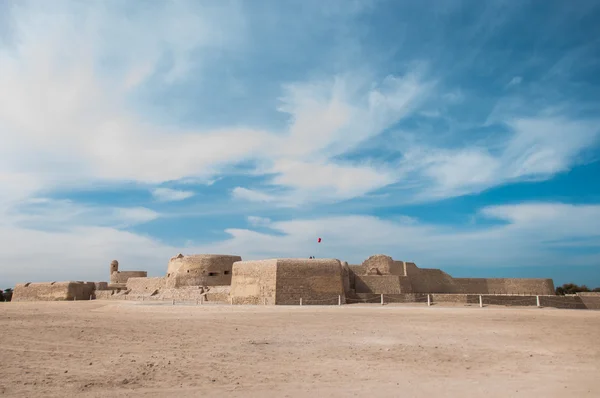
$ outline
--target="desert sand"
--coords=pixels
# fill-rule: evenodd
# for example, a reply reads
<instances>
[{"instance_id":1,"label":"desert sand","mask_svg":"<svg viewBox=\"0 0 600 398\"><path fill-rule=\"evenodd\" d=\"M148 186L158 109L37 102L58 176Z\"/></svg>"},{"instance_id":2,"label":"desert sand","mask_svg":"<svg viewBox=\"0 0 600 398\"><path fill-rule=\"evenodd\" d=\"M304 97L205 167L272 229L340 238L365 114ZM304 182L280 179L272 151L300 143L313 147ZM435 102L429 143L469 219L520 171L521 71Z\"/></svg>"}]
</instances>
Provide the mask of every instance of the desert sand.
<instances>
[{"instance_id":1,"label":"desert sand","mask_svg":"<svg viewBox=\"0 0 600 398\"><path fill-rule=\"evenodd\" d=\"M171 305L167 303L89 301L68 302L0 303L0 326L2 331L0 373L0 395L11 396L168 397L172 396L295 397L345 397L352 396L401 397L459 396L464 397L561 397L565 396L600 397L600 311L521 308L407 305L294 306Z\"/></svg>"}]
</instances>

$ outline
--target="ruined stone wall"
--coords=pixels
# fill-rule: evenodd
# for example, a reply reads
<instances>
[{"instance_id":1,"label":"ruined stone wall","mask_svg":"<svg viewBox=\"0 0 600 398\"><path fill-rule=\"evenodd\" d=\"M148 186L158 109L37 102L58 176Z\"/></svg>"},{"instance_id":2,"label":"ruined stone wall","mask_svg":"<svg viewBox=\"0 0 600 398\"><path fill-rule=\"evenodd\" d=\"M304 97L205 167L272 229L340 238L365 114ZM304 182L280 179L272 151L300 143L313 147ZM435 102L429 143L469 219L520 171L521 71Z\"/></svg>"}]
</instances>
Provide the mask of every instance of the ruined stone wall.
<instances>
[{"instance_id":1,"label":"ruined stone wall","mask_svg":"<svg viewBox=\"0 0 600 398\"><path fill-rule=\"evenodd\" d=\"M129 278L125 287L129 290L134 294L151 294L158 290L166 287L166 278L162 277L145 278L141 277L137 277L133 278Z\"/></svg>"},{"instance_id":2,"label":"ruined stone wall","mask_svg":"<svg viewBox=\"0 0 600 398\"><path fill-rule=\"evenodd\" d=\"M600 309L600 292L579 292L581 293L577 293L577 295L585 305L587 309Z\"/></svg>"},{"instance_id":3,"label":"ruined stone wall","mask_svg":"<svg viewBox=\"0 0 600 398\"><path fill-rule=\"evenodd\" d=\"M108 290L108 283L106 282L93 282L95 287L95 290Z\"/></svg>"},{"instance_id":4,"label":"ruined stone wall","mask_svg":"<svg viewBox=\"0 0 600 398\"><path fill-rule=\"evenodd\" d=\"M479 304L479 295L455 294L445 294L429 294L431 303L453 303L474 304Z\"/></svg>"},{"instance_id":5,"label":"ruined stone wall","mask_svg":"<svg viewBox=\"0 0 600 398\"><path fill-rule=\"evenodd\" d=\"M488 278L486 280L488 293L517 294L549 295L554 295L555 291L553 281L552 279L540 279L518 278Z\"/></svg>"},{"instance_id":6,"label":"ruined stone wall","mask_svg":"<svg viewBox=\"0 0 600 398\"><path fill-rule=\"evenodd\" d=\"M346 296L347 295L351 294L355 291L353 287L351 287L350 276L350 270L347 262L343 262L342 265L342 274L343 288Z\"/></svg>"},{"instance_id":7,"label":"ruined stone wall","mask_svg":"<svg viewBox=\"0 0 600 398\"><path fill-rule=\"evenodd\" d=\"M418 293L455 293L453 278L446 273L438 269L419 269L415 267L414 269L408 270L408 276L411 282L413 292Z\"/></svg>"},{"instance_id":8,"label":"ruined stone wall","mask_svg":"<svg viewBox=\"0 0 600 398\"><path fill-rule=\"evenodd\" d=\"M94 293L95 287L94 282L70 282L27 283L23 284L17 284L14 290L12 301L51 301L74 300L89 300Z\"/></svg>"},{"instance_id":9,"label":"ruined stone wall","mask_svg":"<svg viewBox=\"0 0 600 398\"><path fill-rule=\"evenodd\" d=\"M414 293L438 293L471 294L519 294L550 295L554 295L554 287L552 279L503 278L454 278L441 270L437 269L420 269L414 263L406 262L404 266L407 275L410 279Z\"/></svg>"},{"instance_id":10,"label":"ruined stone wall","mask_svg":"<svg viewBox=\"0 0 600 398\"><path fill-rule=\"evenodd\" d=\"M276 304L298 304L301 297L305 305L316 304L326 305L329 304L336 304L340 295L343 303L345 300L345 295L343 286L342 267L341 262L336 259L277 259L276 287Z\"/></svg>"},{"instance_id":11,"label":"ruined stone wall","mask_svg":"<svg viewBox=\"0 0 600 398\"><path fill-rule=\"evenodd\" d=\"M403 293L400 280L401 276L391 275L355 275L355 292L360 293L394 294L398 294Z\"/></svg>"},{"instance_id":12,"label":"ruined stone wall","mask_svg":"<svg viewBox=\"0 0 600 398\"><path fill-rule=\"evenodd\" d=\"M186 286L216 286L231 285L232 273L232 268L234 263L241 260L241 256L223 255L191 255L185 256L180 254L170 259L168 266L167 279L167 283L169 287L174 288Z\"/></svg>"},{"instance_id":13,"label":"ruined stone wall","mask_svg":"<svg viewBox=\"0 0 600 398\"><path fill-rule=\"evenodd\" d=\"M488 286L486 278L453 278L453 285L452 292L459 294L482 294L493 293L488 291ZM501 292L492 292L495 293L503 293Z\"/></svg>"},{"instance_id":14,"label":"ruined stone wall","mask_svg":"<svg viewBox=\"0 0 600 398\"><path fill-rule=\"evenodd\" d=\"M118 271L110 274L110 284L126 284L129 278L140 277L147 277L147 271Z\"/></svg>"},{"instance_id":15,"label":"ruined stone wall","mask_svg":"<svg viewBox=\"0 0 600 398\"><path fill-rule=\"evenodd\" d=\"M233 304L263 304L265 300L270 304L275 304L276 296L277 260L273 259L271 260L245 261L238 261L233 264L231 289L230 293Z\"/></svg>"}]
</instances>

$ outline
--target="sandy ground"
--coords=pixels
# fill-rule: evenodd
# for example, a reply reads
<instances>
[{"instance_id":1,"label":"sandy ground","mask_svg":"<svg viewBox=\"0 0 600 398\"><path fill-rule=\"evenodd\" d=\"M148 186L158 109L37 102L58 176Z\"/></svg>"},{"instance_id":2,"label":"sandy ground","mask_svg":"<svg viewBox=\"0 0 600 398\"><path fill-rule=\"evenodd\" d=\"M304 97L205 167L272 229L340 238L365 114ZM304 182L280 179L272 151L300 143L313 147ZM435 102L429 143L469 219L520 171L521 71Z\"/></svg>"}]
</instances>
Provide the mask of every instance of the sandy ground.
<instances>
[{"instance_id":1,"label":"sandy ground","mask_svg":"<svg viewBox=\"0 0 600 398\"><path fill-rule=\"evenodd\" d=\"M600 311L523 308L394 306L277 307L212 305L203 306L91 301L87 302L0 303L0 395L13 396L167 397L171 396L322 397L373 396L382 397L501 397L512 396L535 397L600 397Z\"/></svg>"}]
</instances>

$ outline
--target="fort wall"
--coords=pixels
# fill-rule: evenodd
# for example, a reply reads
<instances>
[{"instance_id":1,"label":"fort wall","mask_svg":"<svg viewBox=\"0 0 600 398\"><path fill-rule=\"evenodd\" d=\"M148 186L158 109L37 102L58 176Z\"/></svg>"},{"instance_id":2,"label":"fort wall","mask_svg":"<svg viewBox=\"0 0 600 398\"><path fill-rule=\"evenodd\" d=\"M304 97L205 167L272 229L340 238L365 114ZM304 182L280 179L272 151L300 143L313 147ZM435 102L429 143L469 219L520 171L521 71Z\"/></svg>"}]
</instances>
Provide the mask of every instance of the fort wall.
<instances>
[{"instance_id":1,"label":"fort wall","mask_svg":"<svg viewBox=\"0 0 600 398\"><path fill-rule=\"evenodd\" d=\"M52 301L75 300L89 300L94 293L95 287L94 282L77 282L70 281L66 282L31 283L17 284L14 289L12 301Z\"/></svg>"},{"instance_id":2,"label":"fort wall","mask_svg":"<svg viewBox=\"0 0 600 398\"><path fill-rule=\"evenodd\" d=\"M162 289L166 287L166 278L162 277L154 277L150 278L140 277L136 277L132 278L129 278L125 287L129 290L134 294L152 294L156 291Z\"/></svg>"},{"instance_id":3,"label":"fort wall","mask_svg":"<svg viewBox=\"0 0 600 398\"><path fill-rule=\"evenodd\" d=\"M147 277L147 271L119 271L113 272L110 276L110 284L126 284L129 278L142 277Z\"/></svg>"},{"instance_id":4,"label":"fort wall","mask_svg":"<svg viewBox=\"0 0 600 398\"><path fill-rule=\"evenodd\" d=\"M390 294L396 294L405 293L402 288L402 285L400 280L402 277L395 275L355 275L355 293L367 293Z\"/></svg>"},{"instance_id":5,"label":"fort wall","mask_svg":"<svg viewBox=\"0 0 600 398\"><path fill-rule=\"evenodd\" d=\"M271 260L246 261L238 261L233 264L232 275L233 275L230 294L231 298L233 304L264 304L266 299L267 304L275 304L276 296L277 260L272 258Z\"/></svg>"},{"instance_id":6,"label":"fort wall","mask_svg":"<svg viewBox=\"0 0 600 398\"><path fill-rule=\"evenodd\" d=\"M232 275L232 268L234 263L241 260L241 256L225 255L191 255L185 256L180 254L170 259L168 265L167 276L168 280L167 285L172 288L187 286L216 286L231 285Z\"/></svg>"},{"instance_id":7,"label":"fort wall","mask_svg":"<svg viewBox=\"0 0 600 398\"><path fill-rule=\"evenodd\" d=\"M309 304L337 304L339 297L345 302L345 294L343 286L342 265L340 261L336 259L277 259L276 284L276 304L297 304L302 297L304 303Z\"/></svg>"},{"instance_id":8,"label":"fort wall","mask_svg":"<svg viewBox=\"0 0 600 398\"><path fill-rule=\"evenodd\" d=\"M577 293L577 295L584 304L588 309L600 309L600 292L579 292L581 293Z\"/></svg>"}]
</instances>

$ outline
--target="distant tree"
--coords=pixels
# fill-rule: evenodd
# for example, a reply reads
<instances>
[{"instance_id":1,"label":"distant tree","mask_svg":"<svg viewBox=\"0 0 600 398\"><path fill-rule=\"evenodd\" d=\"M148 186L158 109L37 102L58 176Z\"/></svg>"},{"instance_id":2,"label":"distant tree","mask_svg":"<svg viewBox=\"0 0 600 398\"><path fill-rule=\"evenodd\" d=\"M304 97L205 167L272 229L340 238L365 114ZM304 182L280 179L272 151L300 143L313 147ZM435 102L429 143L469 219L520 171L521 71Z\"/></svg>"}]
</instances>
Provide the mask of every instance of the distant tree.
<instances>
[{"instance_id":1,"label":"distant tree","mask_svg":"<svg viewBox=\"0 0 600 398\"><path fill-rule=\"evenodd\" d=\"M2 291L0 289L0 302L4 302L4 296Z\"/></svg>"},{"instance_id":2,"label":"distant tree","mask_svg":"<svg viewBox=\"0 0 600 398\"><path fill-rule=\"evenodd\" d=\"M12 288L8 288L4 290L3 295L3 300L6 301L11 301L13 294L13 290Z\"/></svg>"},{"instance_id":3,"label":"distant tree","mask_svg":"<svg viewBox=\"0 0 600 398\"><path fill-rule=\"evenodd\" d=\"M591 291L594 292L600 292L600 287L596 287L598 288L595 288Z\"/></svg>"},{"instance_id":4,"label":"distant tree","mask_svg":"<svg viewBox=\"0 0 600 398\"><path fill-rule=\"evenodd\" d=\"M590 290L586 285L582 285L580 286L573 283L567 283L555 289L556 294L559 295L574 294L578 292L590 292Z\"/></svg>"}]
</instances>

